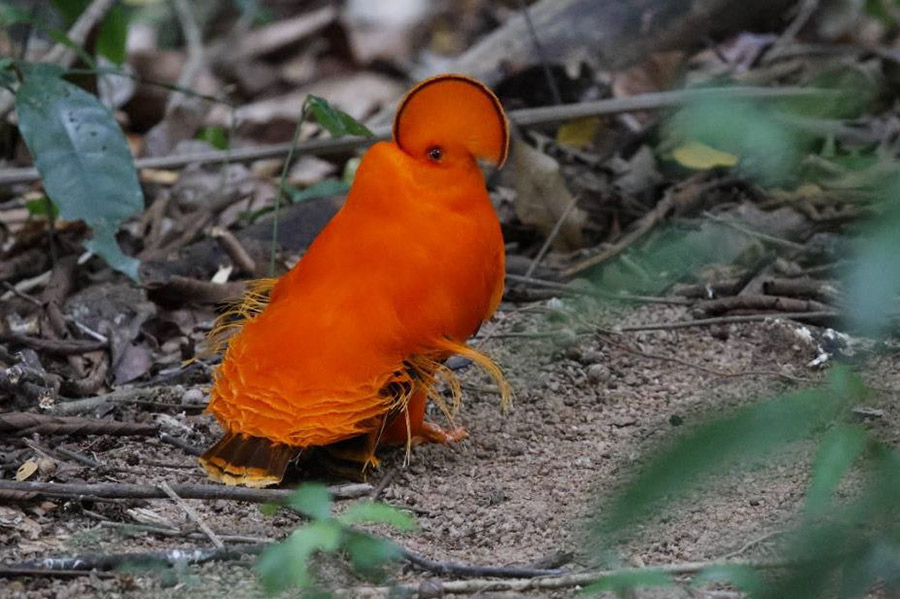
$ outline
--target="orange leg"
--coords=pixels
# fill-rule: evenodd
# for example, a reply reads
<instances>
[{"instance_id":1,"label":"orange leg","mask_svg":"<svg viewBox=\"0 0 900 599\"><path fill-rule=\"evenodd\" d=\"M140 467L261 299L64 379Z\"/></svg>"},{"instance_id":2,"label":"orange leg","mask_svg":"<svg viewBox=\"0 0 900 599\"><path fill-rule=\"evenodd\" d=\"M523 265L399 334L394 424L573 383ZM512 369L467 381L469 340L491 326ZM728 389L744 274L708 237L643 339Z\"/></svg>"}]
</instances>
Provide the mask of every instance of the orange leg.
<instances>
[{"instance_id":1,"label":"orange leg","mask_svg":"<svg viewBox=\"0 0 900 599\"><path fill-rule=\"evenodd\" d=\"M408 404L406 411L391 416L380 438L381 443L397 445L405 445L408 438L411 438L411 444L416 445L427 442L444 444L461 440L468 435L462 426L448 431L434 424L425 421L425 409L427 401L427 393L423 390L414 393ZM408 416L408 429L407 426L407 414Z\"/></svg>"}]
</instances>

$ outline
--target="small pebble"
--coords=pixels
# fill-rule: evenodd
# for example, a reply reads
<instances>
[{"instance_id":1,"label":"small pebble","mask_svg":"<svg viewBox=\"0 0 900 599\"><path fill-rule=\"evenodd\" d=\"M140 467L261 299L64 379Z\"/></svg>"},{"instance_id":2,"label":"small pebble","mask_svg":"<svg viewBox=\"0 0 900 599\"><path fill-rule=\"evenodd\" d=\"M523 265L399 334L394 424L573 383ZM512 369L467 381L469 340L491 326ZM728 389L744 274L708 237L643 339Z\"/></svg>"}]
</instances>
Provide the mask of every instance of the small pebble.
<instances>
[{"instance_id":1,"label":"small pebble","mask_svg":"<svg viewBox=\"0 0 900 599\"><path fill-rule=\"evenodd\" d=\"M605 366L601 364L594 364L587 368L587 377L589 382L593 384L599 384L608 381L610 374L609 369Z\"/></svg>"},{"instance_id":2,"label":"small pebble","mask_svg":"<svg viewBox=\"0 0 900 599\"><path fill-rule=\"evenodd\" d=\"M200 388L191 388L184 392L181 398L181 403L184 405L196 405L205 403L205 394Z\"/></svg>"}]
</instances>

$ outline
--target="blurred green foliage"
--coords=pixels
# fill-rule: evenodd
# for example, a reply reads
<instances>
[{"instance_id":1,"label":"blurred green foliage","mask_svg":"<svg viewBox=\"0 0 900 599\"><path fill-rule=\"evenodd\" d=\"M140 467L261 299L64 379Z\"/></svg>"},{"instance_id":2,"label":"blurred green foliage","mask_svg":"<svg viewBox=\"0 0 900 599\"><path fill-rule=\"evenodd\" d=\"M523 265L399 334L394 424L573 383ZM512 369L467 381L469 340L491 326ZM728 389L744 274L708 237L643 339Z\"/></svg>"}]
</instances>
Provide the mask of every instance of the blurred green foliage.
<instances>
[{"instance_id":1,"label":"blurred green foliage","mask_svg":"<svg viewBox=\"0 0 900 599\"><path fill-rule=\"evenodd\" d=\"M832 366L826 385L789 393L723 414L719 412L644 456L639 473L598 503L591 533L598 560L615 559L616 548L653 524L672 503L682 500L712 476L734 473L803 443L816 449L804 509L794 529L784 536L781 568L764 571L748 565L714 565L694 577L693 585L728 584L756 598L861 597L880 583L891 593L900 592L900 454L857 422L851 409L871 394L861 379L846 366ZM833 98L795 100L761 106L744 101L723 101L691 105L676 113L664 129L664 145L694 140L741 157L735 173L763 186L792 189L806 183L846 192L870 215L844 230L852 237L843 280L845 320L851 332L881 339L896 332L900 275L900 162L871 144L846 144L828 133L838 119L857 117L872 106L876 90L867 74L857 69L841 67L818 73L812 84L846 92L851 101L840 103ZM726 239L702 230L673 226L652 236L597 273L596 280L624 289L660 292L703 264L732 262ZM612 590L622 594L636 587L670 585L674 580L658 569L648 568L633 575L599 581L587 591ZM803 165L809 155L828 168L816 169ZM838 492L851 477L853 489L849 497ZM818 119L816 131L805 126L810 118Z\"/></svg>"},{"instance_id":2,"label":"blurred green foliage","mask_svg":"<svg viewBox=\"0 0 900 599\"><path fill-rule=\"evenodd\" d=\"M331 497L324 485L307 483L298 488L287 502L288 507L308 517L311 521L299 527L283 542L268 548L259 558L257 570L264 587L270 594L293 587L308 590L317 590L316 580L310 571L310 563L318 554L346 554L355 572L364 576L377 579L383 575L386 564L401 557L402 551L394 543L352 528L360 524L385 524L402 531L415 530L416 524L409 515L388 505L369 501L358 502L351 505L340 515L334 515Z\"/></svg>"}]
</instances>

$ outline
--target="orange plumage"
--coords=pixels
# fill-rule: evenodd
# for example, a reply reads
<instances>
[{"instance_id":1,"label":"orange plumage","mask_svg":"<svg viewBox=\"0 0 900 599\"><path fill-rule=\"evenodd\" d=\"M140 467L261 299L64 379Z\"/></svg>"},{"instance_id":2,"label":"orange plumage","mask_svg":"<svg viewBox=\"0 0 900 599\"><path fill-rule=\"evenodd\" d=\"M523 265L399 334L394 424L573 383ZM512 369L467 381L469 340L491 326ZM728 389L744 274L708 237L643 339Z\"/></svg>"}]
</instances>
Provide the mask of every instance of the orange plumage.
<instances>
[{"instance_id":1,"label":"orange plumage","mask_svg":"<svg viewBox=\"0 0 900 599\"><path fill-rule=\"evenodd\" d=\"M320 234L297 265L273 286L267 305L256 314L245 307L246 322L232 338L215 377L209 408L226 430L226 436L200 458L211 477L227 483L261 486L280 482L290 461L304 448L329 445L362 435L367 441L359 462L376 463L373 452L379 443L447 442L463 437L462 429L446 432L423 420L428 397L446 407L435 387L438 379L447 381L457 404L460 384L442 363L452 354L465 355L497 377L505 403L509 391L495 364L464 343L495 310L503 292L505 244L477 162L480 158L501 166L507 156L508 134L507 121L497 98L481 83L458 75L444 75L421 82L401 102L394 122L392 142L377 143L364 155L344 206Z\"/></svg>"}]
</instances>

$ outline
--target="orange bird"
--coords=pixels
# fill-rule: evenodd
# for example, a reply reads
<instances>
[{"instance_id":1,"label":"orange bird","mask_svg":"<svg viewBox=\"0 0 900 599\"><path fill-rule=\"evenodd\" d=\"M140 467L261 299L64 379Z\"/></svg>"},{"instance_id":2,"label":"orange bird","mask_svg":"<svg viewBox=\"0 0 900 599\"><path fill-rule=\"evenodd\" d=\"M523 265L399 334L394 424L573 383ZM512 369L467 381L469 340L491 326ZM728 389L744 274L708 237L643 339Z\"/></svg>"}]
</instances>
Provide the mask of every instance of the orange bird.
<instances>
[{"instance_id":1,"label":"orange bird","mask_svg":"<svg viewBox=\"0 0 900 599\"><path fill-rule=\"evenodd\" d=\"M261 281L235 312L243 318L215 374L209 407L226 431L224 437L199 459L213 480L261 488L281 481L290 462L306 448L326 446L358 437L363 448L341 458L377 466L374 450L381 444L447 443L466 436L461 428L446 430L424 420L427 399L435 401L451 420L460 399L460 383L443 362L455 353L477 362L497 380L505 407L511 391L494 362L464 343L497 308L504 288L504 245L498 220L488 195L478 159L501 166L508 152L508 123L497 97L482 83L460 75L443 75L421 82L401 100L393 125L393 141L376 143L364 155L344 206L316 238L298 264L276 283ZM453 397L449 407L436 386L442 379Z\"/></svg>"}]
</instances>

